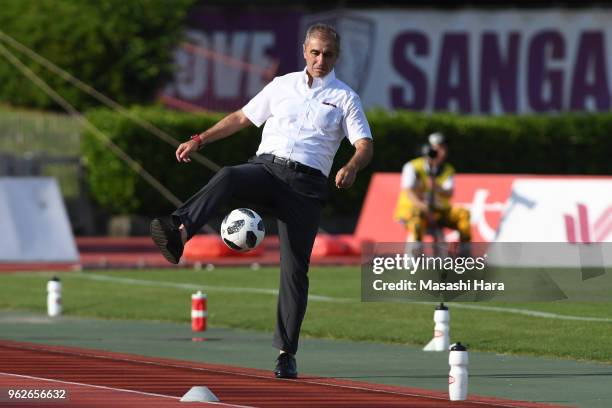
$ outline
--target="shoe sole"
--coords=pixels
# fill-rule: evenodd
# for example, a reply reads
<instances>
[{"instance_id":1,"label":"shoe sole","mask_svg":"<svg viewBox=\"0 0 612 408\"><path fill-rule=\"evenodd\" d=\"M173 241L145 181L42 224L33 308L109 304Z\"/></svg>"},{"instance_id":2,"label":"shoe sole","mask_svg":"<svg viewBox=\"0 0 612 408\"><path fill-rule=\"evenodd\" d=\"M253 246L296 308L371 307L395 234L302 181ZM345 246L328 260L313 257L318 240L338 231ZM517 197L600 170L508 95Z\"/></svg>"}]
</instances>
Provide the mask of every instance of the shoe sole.
<instances>
[{"instance_id":1,"label":"shoe sole","mask_svg":"<svg viewBox=\"0 0 612 408\"><path fill-rule=\"evenodd\" d=\"M286 375L284 376L279 375L281 374L275 373L275 377L278 379L296 379L298 378L297 374L293 376Z\"/></svg>"},{"instance_id":2,"label":"shoe sole","mask_svg":"<svg viewBox=\"0 0 612 408\"><path fill-rule=\"evenodd\" d=\"M160 222L157 220L152 220L150 227L151 236L153 241L157 246L166 260L173 264L178 264L180 259L178 259L167 249L168 241L165 234Z\"/></svg>"}]
</instances>

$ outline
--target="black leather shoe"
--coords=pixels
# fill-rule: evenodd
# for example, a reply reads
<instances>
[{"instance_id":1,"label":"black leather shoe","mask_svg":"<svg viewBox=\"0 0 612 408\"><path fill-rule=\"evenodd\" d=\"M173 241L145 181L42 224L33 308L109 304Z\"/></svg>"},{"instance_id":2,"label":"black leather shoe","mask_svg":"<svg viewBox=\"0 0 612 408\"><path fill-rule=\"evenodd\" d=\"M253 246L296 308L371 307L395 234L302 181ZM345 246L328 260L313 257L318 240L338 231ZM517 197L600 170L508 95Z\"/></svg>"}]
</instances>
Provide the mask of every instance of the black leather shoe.
<instances>
[{"instance_id":1,"label":"black leather shoe","mask_svg":"<svg viewBox=\"0 0 612 408\"><path fill-rule=\"evenodd\" d=\"M276 361L276 367L274 373L276 378L293 379L297 378L297 369L296 360L294 356L288 353L283 353L279 355Z\"/></svg>"},{"instance_id":2,"label":"black leather shoe","mask_svg":"<svg viewBox=\"0 0 612 408\"><path fill-rule=\"evenodd\" d=\"M173 224L161 219L154 219L150 225L150 231L153 242L157 245L165 259L174 264L178 264L183 252L184 246L181 239L180 231Z\"/></svg>"}]
</instances>

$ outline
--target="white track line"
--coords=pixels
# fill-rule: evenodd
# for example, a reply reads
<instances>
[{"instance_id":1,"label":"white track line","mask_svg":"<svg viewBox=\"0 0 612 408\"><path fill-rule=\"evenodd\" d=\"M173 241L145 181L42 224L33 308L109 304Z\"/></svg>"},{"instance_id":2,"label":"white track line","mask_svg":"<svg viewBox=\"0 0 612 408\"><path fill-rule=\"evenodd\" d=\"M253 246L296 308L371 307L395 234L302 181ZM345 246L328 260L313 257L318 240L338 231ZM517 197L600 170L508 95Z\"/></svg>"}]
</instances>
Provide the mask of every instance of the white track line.
<instances>
[{"instance_id":1,"label":"white track line","mask_svg":"<svg viewBox=\"0 0 612 408\"><path fill-rule=\"evenodd\" d=\"M549 312L545 312L526 309L486 306L475 305L459 303L452 303L452 306L457 308L472 309L476 310L500 312L507 313L520 314L535 317L563 320L568 320L592 322L601 322L612 323L612 318L589 317L581 316L563 315Z\"/></svg>"},{"instance_id":2,"label":"white track line","mask_svg":"<svg viewBox=\"0 0 612 408\"><path fill-rule=\"evenodd\" d=\"M236 293L250 293L274 295L278 295L278 291L274 289L207 285L188 283L179 283L163 281L144 280L128 278L115 277L106 275L89 273L82 273L74 276L90 280L111 282L128 284L132 285L164 287L191 290L205 290ZM612 323L612 318L580 316L558 314L556 313L526 309L477 305L453 302L452 307L492 312L498 312L523 315L534 317L561 320ZM359 299L325 296L321 295L309 294L309 301L314 301L338 303L359 303ZM438 304L433 302L411 302L421 304Z\"/></svg>"},{"instance_id":3,"label":"white track line","mask_svg":"<svg viewBox=\"0 0 612 408\"><path fill-rule=\"evenodd\" d=\"M278 295L278 290L273 289L236 287L208 285L189 283L181 283L162 281L144 280L138 279L115 277L101 274L83 273L74 276L96 281L102 281L128 284L133 285L146 286L165 287L190 290L206 290L235 293L250 293L272 295ZM338 298L309 294L309 300L329 302L344 302L359 301L346 298Z\"/></svg>"},{"instance_id":4,"label":"white track line","mask_svg":"<svg viewBox=\"0 0 612 408\"><path fill-rule=\"evenodd\" d=\"M172 396L126 389L90 384L66 381L54 379L9 373L4 372L0 372L0 375L36 380L44 381L63 384L80 386L106 390L123 392L141 395L171 399L180 400L181 397ZM246 406L228 404L220 402L205 402L208 404L213 404L230 407L241 408L254 408Z\"/></svg>"},{"instance_id":5,"label":"white track line","mask_svg":"<svg viewBox=\"0 0 612 408\"><path fill-rule=\"evenodd\" d=\"M278 381L286 381L348 389L377 393L398 395L448 401L448 398L413 393L374 388L363 387L340 384L332 384L313 380L303 379L282 380L274 379L271 375L267 376L257 374L236 372L220 369L216 369L200 367L194 367L186 365L155 362L151 361L126 358L122 358L93 354L88 354L76 352L48 349L41 347L14 346L8 345L4 347L49 352L74 356L94 358L150 365L162 367L185 369L215 373ZM499 403L472 401L465 401L473 404L488 405L510 408L516 408L521 407L516 405L509 405L506 403ZM246 406L228 405L233 407L248 408L254 408ZM67 384L86 385L88 384L83 384L66 382ZM139 391L124 390L122 391L140 393ZM107 388L102 386L88 385L94 387ZM34 377L14 375L28 378L37 378ZM168 398L177 398L179 397L164 396ZM47 380L50 381L63 382L58 380ZM13 375L15 374L0 373L3 374Z\"/></svg>"}]
</instances>

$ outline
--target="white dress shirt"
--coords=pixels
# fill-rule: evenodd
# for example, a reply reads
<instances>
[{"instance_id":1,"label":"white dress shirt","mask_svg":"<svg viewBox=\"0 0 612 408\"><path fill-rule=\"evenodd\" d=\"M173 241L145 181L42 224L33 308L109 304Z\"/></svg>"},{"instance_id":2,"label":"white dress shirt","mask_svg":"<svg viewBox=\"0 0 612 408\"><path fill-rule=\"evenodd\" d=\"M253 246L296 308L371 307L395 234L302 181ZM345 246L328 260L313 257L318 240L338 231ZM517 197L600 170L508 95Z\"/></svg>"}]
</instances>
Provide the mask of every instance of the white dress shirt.
<instances>
[{"instance_id":1,"label":"white dress shirt","mask_svg":"<svg viewBox=\"0 0 612 408\"><path fill-rule=\"evenodd\" d=\"M342 140L346 136L353 145L360 138L372 138L370 129L358 96L349 86L336 78L333 70L323 78L313 78L312 86L308 88L308 77L305 70L277 77L263 88L242 110L248 119L259 128L265 122L260 145L256 154L271 154L299 162L322 171L327 177L331 169L334 157Z\"/></svg>"}]
</instances>

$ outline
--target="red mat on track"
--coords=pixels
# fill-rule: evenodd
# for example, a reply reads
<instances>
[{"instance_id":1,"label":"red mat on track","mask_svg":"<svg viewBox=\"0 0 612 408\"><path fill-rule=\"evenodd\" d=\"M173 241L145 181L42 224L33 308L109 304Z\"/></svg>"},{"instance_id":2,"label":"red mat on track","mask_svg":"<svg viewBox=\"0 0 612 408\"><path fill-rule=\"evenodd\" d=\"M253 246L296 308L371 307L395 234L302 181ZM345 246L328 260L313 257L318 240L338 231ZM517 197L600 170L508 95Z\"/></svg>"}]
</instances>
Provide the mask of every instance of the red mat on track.
<instances>
[{"instance_id":1,"label":"red mat on track","mask_svg":"<svg viewBox=\"0 0 612 408\"><path fill-rule=\"evenodd\" d=\"M130 355L67 347L41 345L0 340L0 389L5 393L8 388L64 388L69 390L69 404L62 403L6 405L6 394L0 397L0 406L38 407L47 406L120 407L207 406L203 404L178 403L178 399L193 386L200 385L206 386L222 401L215 406L288 407L446 407L552 407L547 405L477 397L465 402L449 402L446 393L325 378L305 377L298 380L275 380L268 371Z\"/></svg>"}]
</instances>

